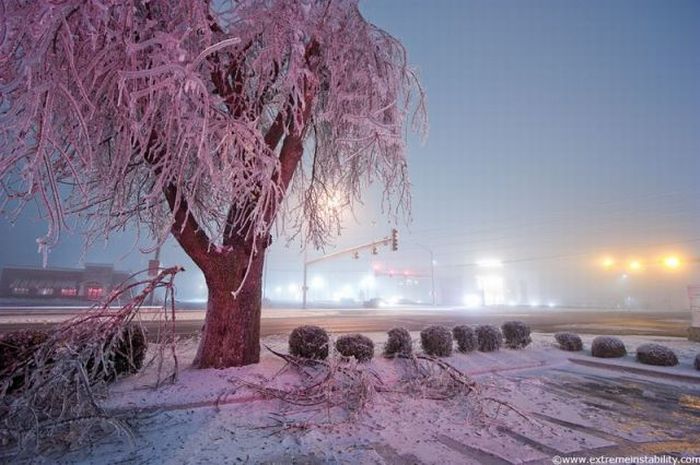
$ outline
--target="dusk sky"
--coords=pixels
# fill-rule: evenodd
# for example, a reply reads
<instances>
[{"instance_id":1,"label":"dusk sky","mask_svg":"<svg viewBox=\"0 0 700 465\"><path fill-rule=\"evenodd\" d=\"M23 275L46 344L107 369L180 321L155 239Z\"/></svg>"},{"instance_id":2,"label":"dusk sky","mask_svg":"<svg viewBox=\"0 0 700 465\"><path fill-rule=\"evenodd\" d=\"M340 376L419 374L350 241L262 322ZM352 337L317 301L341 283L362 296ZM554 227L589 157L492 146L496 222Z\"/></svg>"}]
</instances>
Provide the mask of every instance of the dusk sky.
<instances>
[{"instance_id":1,"label":"dusk sky","mask_svg":"<svg viewBox=\"0 0 700 465\"><path fill-rule=\"evenodd\" d=\"M603 253L652 257L670 250L688 257L700 256L700 5L695 1L450 1L376 0L361 4L366 17L404 42L412 64L418 69L428 97L430 134L423 146L414 136L409 139L409 168L413 185L412 223L399 223L401 243L400 253L383 252L376 258L391 266L426 270L426 253L418 244L434 250L438 276L463 278L468 264L485 257L525 263L540 275L568 273L569 278L586 279L590 260ZM2 218L0 264L41 264L34 240L46 230L29 209L14 229ZM370 198L346 224L346 234L335 242L339 248L386 235L391 227ZM272 248L268 268L270 279L285 283L301 277L301 254L298 246L279 239ZM116 267L135 270L144 267L147 259L136 250L126 255L132 242L127 234L89 252L86 261L116 263ZM49 257L50 266L78 266L80 238L68 237ZM163 260L165 264L182 263L190 270L196 269L174 243L164 249ZM333 266L349 273L370 268L368 257L354 262L346 258ZM682 295L684 286L699 275L690 269L674 282L674 297ZM195 291L201 278L193 270L182 285L185 294ZM567 290L555 279L548 285L549 293L565 297Z\"/></svg>"}]
</instances>

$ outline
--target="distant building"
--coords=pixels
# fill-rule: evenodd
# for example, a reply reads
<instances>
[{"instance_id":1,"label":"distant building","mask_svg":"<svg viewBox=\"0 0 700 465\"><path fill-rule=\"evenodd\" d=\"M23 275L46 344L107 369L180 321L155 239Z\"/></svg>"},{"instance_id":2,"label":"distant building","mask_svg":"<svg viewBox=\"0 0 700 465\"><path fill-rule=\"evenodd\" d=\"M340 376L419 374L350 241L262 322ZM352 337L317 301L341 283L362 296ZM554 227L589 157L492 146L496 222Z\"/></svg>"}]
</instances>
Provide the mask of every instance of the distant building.
<instances>
[{"instance_id":1,"label":"distant building","mask_svg":"<svg viewBox=\"0 0 700 465\"><path fill-rule=\"evenodd\" d=\"M77 300L99 301L109 294L112 290L118 287L128 279L131 273L115 270L112 264L87 264L83 269L63 268L43 268L12 266L3 268L0 280L0 297L25 298L39 299L43 298Z\"/></svg>"}]
</instances>

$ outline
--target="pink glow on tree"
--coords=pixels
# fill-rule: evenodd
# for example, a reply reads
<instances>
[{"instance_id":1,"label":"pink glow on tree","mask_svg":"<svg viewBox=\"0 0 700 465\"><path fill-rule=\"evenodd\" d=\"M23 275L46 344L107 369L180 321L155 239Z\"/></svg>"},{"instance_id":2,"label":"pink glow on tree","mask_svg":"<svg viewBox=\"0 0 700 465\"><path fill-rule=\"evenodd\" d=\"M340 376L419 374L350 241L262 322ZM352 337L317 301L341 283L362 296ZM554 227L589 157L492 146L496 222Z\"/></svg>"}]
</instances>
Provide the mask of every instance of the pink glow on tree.
<instances>
[{"instance_id":1,"label":"pink glow on tree","mask_svg":"<svg viewBox=\"0 0 700 465\"><path fill-rule=\"evenodd\" d=\"M285 224L287 234L303 230L305 241L321 246L338 226L338 218L323 205L330 195L351 207L369 181L383 184L387 209L393 214L408 206L404 129L408 124L423 134L425 122L422 90L406 59L405 49L396 39L362 18L355 0L194 1L139 0L67 0L63 2L0 1L0 173L3 212L16 216L29 201L36 201L49 226L46 236L38 239L43 252L56 243L70 216L79 218L89 241L127 227L149 232L159 244L171 233L203 272L210 290L206 321L195 365L220 368L258 362L262 264L273 224Z\"/></svg>"}]
</instances>

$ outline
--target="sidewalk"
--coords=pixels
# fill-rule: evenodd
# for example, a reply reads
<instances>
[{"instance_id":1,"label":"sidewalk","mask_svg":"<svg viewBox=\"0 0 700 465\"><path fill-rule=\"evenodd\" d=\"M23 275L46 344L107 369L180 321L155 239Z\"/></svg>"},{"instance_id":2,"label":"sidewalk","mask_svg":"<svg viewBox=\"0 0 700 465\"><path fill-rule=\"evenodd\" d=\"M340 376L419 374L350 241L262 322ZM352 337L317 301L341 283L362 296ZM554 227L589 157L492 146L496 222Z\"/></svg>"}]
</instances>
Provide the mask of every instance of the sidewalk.
<instances>
[{"instance_id":1,"label":"sidewalk","mask_svg":"<svg viewBox=\"0 0 700 465\"><path fill-rule=\"evenodd\" d=\"M446 361L472 375L479 382L481 399L491 397L510 403L528 417L471 397L442 401L414 398L392 393L375 393L370 408L353 421L332 425L310 426L302 422L285 424L280 418L301 418L298 410L275 400L264 400L259 394L234 384L237 379L261 382L283 389L296 383L293 372L274 377L284 363L267 352L258 365L222 370L182 370L177 384L154 391L142 387L152 380L148 374L125 379L115 385L107 407L123 414L137 409L142 413L131 420L137 433L132 446L120 439L100 444L91 451L78 451L62 458L58 463L135 463L188 464L192 463L419 464L487 464L550 463L553 455L641 455L665 452L700 454L700 402L699 377L682 366L666 369L638 365L630 359L611 361L560 351L551 345L552 335L535 335L533 344L522 351L504 350L494 353L455 354ZM388 382L397 374L393 361L377 357L366 366ZM688 355L700 347L682 340L670 339L664 341L678 351L683 364L688 364ZM287 350L285 338L273 337L263 340L275 349ZM630 349L652 338L623 338ZM194 344L183 347L181 362L193 353ZM384 335L372 334L379 355ZM312 420L324 424L324 412L319 412ZM659 370L676 377L659 378ZM631 367L647 372L630 372Z\"/></svg>"}]
</instances>

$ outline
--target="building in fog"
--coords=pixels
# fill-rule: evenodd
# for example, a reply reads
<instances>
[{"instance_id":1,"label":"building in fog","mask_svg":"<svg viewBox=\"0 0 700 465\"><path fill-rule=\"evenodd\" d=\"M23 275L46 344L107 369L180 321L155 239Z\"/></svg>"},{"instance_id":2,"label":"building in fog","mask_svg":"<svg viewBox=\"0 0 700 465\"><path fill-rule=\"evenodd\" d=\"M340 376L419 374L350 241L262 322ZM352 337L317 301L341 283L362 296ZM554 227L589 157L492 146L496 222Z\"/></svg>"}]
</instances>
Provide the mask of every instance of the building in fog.
<instances>
[{"instance_id":1,"label":"building in fog","mask_svg":"<svg viewBox=\"0 0 700 465\"><path fill-rule=\"evenodd\" d=\"M5 267L0 278L0 297L42 299L60 299L97 301L108 295L111 291L126 281L131 273L115 270L112 264L87 264L83 269L66 268L40 268L15 266Z\"/></svg>"}]
</instances>

